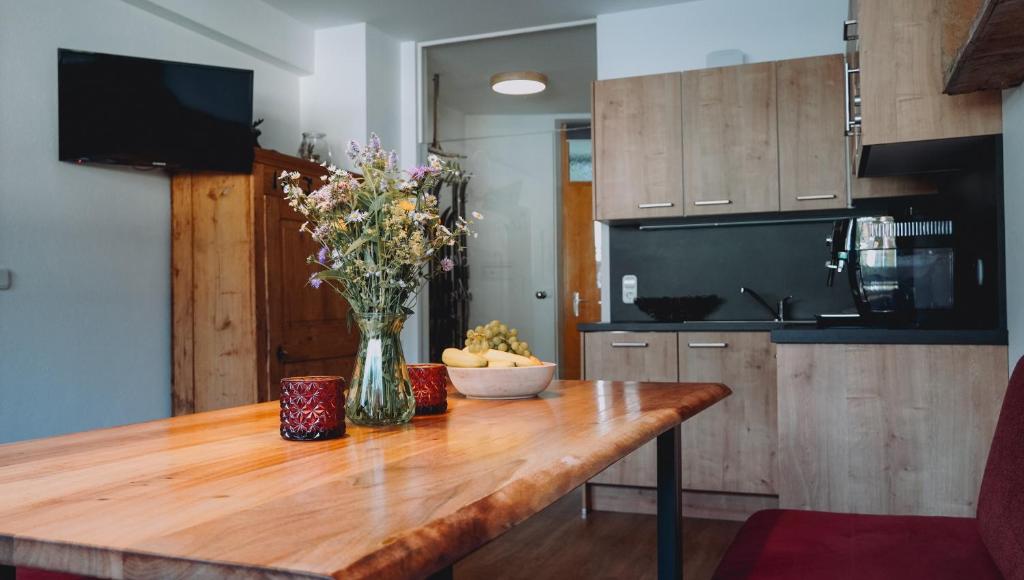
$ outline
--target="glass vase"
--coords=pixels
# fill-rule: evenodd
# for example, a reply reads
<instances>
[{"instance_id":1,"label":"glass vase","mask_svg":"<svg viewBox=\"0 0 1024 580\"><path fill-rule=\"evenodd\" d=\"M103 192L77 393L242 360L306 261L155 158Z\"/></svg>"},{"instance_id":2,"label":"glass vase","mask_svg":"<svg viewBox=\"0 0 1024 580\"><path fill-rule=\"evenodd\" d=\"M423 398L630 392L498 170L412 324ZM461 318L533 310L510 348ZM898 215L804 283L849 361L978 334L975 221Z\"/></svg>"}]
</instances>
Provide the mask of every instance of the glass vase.
<instances>
[{"instance_id":1,"label":"glass vase","mask_svg":"<svg viewBox=\"0 0 1024 580\"><path fill-rule=\"evenodd\" d=\"M366 426L385 426L402 424L410 421L414 414L416 404L400 340L400 334L407 315L403 313L365 313L355 315L361 334L359 349L346 403L346 416L353 423Z\"/></svg>"}]
</instances>

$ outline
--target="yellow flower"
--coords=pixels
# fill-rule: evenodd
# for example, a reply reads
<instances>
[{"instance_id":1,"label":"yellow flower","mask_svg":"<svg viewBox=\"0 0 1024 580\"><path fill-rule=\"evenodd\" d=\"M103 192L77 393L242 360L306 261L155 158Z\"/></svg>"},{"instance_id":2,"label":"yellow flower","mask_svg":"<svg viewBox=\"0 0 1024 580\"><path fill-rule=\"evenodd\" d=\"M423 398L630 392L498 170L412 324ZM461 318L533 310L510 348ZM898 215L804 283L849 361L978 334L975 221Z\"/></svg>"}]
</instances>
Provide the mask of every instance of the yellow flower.
<instances>
[{"instance_id":1,"label":"yellow flower","mask_svg":"<svg viewBox=\"0 0 1024 580\"><path fill-rule=\"evenodd\" d=\"M347 225L344 219L340 218L341 219L338 219L336 223L336 227L341 231L347 231Z\"/></svg>"},{"instance_id":2,"label":"yellow flower","mask_svg":"<svg viewBox=\"0 0 1024 580\"><path fill-rule=\"evenodd\" d=\"M404 199L398 202L400 208L406 211L411 211L415 209L415 204L412 200Z\"/></svg>"}]
</instances>

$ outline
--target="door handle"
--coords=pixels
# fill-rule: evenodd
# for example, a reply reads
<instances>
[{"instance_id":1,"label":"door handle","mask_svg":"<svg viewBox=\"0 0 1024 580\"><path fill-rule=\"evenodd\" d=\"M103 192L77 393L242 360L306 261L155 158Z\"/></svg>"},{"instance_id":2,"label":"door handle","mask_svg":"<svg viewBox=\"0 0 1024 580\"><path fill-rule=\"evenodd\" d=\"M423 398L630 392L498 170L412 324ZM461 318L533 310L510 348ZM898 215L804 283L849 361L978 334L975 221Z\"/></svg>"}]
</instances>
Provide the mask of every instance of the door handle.
<instances>
[{"instance_id":1,"label":"door handle","mask_svg":"<svg viewBox=\"0 0 1024 580\"><path fill-rule=\"evenodd\" d=\"M645 342L612 342L611 345L614 348L647 348L649 343Z\"/></svg>"},{"instance_id":2,"label":"door handle","mask_svg":"<svg viewBox=\"0 0 1024 580\"><path fill-rule=\"evenodd\" d=\"M287 362L288 352L284 349L283 345L278 345L275 354L277 359L279 363L283 364Z\"/></svg>"},{"instance_id":3,"label":"door handle","mask_svg":"<svg viewBox=\"0 0 1024 580\"><path fill-rule=\"evenodd\" d=\"M573 294L573 305L572 305L574 317L580 317L580 304L587 301L580 298L580 292L576 290Z\"/></svg>"},{"instance_id":4,"label":"door handle","mask_svg":"<svg viewBox=\"0 0 1024 580\"><path fill-rule=\"evenodd\" d=\"M836 199L837 195L835 194L821 194L817 195L808 195L796 196L796 201L828 200Z\"/></svg>"},{"instance_id":5,"label":"door handle","mask_svg":"<svg viewBox=\"0 0 1024 580\"><path fill-rule=\"evenodd\" d=\"M727 205L733 203L728 199L722 199L720 200L700 200L694 201L694 206L702 206L723 205Z\"/></svg>"},{"instance_id":6,"label":"door handle","mask_svg":"<svg viewBox=\"0 0 1024 580\"><path fill-rule=\"evenodd\" d=\"M638 209L643 209L664 208L673 207L675 203L669 202L655 202L653 203L641 203L637 204Z\"/></svg>"},{"instance_id":7,"label":"door handle","mask_svg":"<svg viewBox=\"0 0 1024 580\"><path fill-rule=\"evenodd\" d=\"M688 345L689 348L727 348L728 343L724 342L689 342Z\"/></svg>"}]
</instances>

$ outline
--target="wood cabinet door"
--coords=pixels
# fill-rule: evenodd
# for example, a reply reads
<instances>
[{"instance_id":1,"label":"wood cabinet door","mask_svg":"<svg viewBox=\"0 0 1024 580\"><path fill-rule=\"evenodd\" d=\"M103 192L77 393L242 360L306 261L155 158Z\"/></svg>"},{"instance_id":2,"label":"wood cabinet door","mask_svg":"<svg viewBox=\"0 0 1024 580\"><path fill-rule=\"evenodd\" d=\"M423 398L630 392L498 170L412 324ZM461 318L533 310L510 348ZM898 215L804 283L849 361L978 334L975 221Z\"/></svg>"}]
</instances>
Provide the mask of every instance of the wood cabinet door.
<instances>
[{"instance_id":1,"label":"wood cabinet door","mask_svg":"<svg viewBox=\"0 0 1024 580\"><path fill-rule=\"evenodd\" d=\"M306 263L307 256L314 254L319 247L308 234L298 232L304 219L289 206L275 180L281 168L264 166L263 183L266 188L262 194L265 259L263 273L266 291L266 370L267 379L262 400L277 399L280 394L280 379L287 376L314 375L338 375L350 380L360 337L355 323L348 320L348 303L325 284L316 290L308 284L309 276L320 269ZM311 187L320 183L319 176L303 175L303 187Z\"/></svg>"},{"instance_id":2,"label":"wood cabinet door","mask_svg":"<svg viewBox=\"0 0 1024 580\"><path fill-rule=\"evenodd\" d=\"M585 333L584 338L584 378L589 380L674 382L678 381L677 338L676 333L607 332L603 333ZM656 441L651 441L614 464L590 481L596 483L649 487L656 487Z\"/></svg>"},{"instance_id":3,"label":"wood cabinet door","mask_svg":"<svg viewBox=\"0 0 1024 580\"><path fill-rule=\"evenodd\" d=\"M858 8L858 28L860 52L860 86L863 145L870 145L1002 133L1001 91L983 91L956 96L944 95L944 70L942 64L943 0L860 0Z\"/></svg>"},{"instance_id":4,"label":"wood cabinet door","mask_svg":"<svg viewBox=\"0 0 1024 580\"><path fill-rule=\"evenodd\" d=\"M681 92L680 72L598 81L593 84L593 159L594 163L595 215L597 220L607 220L683 216L682 145L680 107Z\"/></svg>"},{"instance_id":5,"label":"wood cabinet door","mask_svg":"<svg viewBox=\"0 0 1024 580\"><path fill-rule=\"evenodd\" d=\"M978 345L817 345L780 344L778 354L779 482L780 507L858 513L961 516L973 518L987 456L1008 380L1007 347Z\"/></svg>"},{"instance_id":6,"label":"wood cabinet door","mask_svg":"<svg viewBox=\"0 0 1024 580\"><path fill-rule=\"evenodd\" d=\"M776 494L777 464L776 367L775 347L768 332L743 332L721 333L694 332L679 334L679 381L721 382L733 390L733 394L695 417L683 423L681 434L683 488L691 490L762 494Z\"/></svg>"},{"instance_id":7,"label":"wood cabinet door","mask_svg":"<svg viewBox=\"0 0 1024 580\"><path fill-rule=\"evenodd\" d=\"M844 135L844 56L839 54L825 56L782 61L776 63L778 109L779 177L780 205L782 211L831 209L847 207L846 175L846 141Z\"/></svg>"},{"instance_id":8,"label":"wood cabinet door","mask_svg":"<svg viewBox=\"0 0 1024 580\"><path fill-rule=\"evenodd\" d=\"M682 74L683 148L683 174L686 216L779 211L779 179L775 64L769 62L756 64L687 71Z\"/></svg>"}]
</instances>

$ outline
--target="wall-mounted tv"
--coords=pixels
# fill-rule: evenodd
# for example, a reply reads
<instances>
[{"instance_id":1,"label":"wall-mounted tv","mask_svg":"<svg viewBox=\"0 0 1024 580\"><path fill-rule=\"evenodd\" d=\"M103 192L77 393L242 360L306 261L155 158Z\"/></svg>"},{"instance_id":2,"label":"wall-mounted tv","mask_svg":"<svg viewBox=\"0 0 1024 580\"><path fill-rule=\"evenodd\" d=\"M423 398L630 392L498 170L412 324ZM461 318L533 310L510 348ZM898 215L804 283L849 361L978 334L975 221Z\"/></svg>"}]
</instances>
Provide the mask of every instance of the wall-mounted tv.
<instances>
[{"instance_id":1,"label":"wall-mounted tv","mask_svg":"<svg viewBox=\"0 0 1024 580\"><path fill-rule=\"evenodd\" d=\"M250 173L253 159L252 111L253 71L60 49L58 54L59 114L59 159L66 161L166 167L176 169Z\"/></svg>"}]
</instances>

